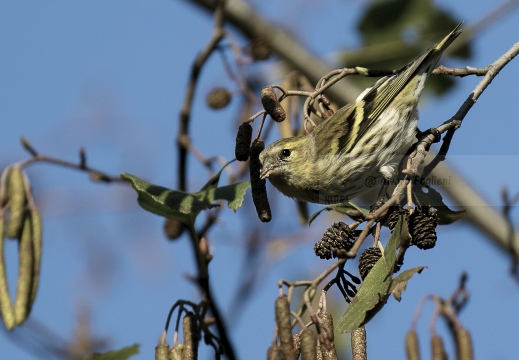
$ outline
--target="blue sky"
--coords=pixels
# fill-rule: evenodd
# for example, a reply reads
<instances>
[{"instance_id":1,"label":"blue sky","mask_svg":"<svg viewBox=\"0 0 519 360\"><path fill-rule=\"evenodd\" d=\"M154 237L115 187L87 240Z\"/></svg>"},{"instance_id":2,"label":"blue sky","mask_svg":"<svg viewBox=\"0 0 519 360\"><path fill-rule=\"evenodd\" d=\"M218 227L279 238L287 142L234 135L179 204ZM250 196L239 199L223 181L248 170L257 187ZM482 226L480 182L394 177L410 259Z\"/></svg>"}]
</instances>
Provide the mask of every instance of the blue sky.
<instances>
[{"instance_id":1,"label":"blue sky","mask_svg":"<svg viewBox=\"0 0 519 360\"><path fill-rule=\"evenodd\" d=\"M0 6L0 160L3 168L28 156L18 143L23 135L42 153L75 162L80 146L85 147L90 165L114 175L127 171L164 186L175 187L177 121L191 62L210 37L212 24L210 16L183 1L4 1ZM124 185L93 184L85 174L51 165L35 164L27 169L44 222L44 248L40 289L29 322L12 334L0 331L0 352L4 358L28 359L51 358L47 353L26 351L16 340L29 344L39 323L48 327L40 336L58 336L62 343L72 339L80 309L89 309L92 333L108 340L110 349L138 343L142 346L138 359L151 358L170 306L178 299L198 300L198 292L185 276L194 272L191 251L185 238L173 243L164 240L161 219L137 207L135 194ZM477 356L484 359L515 359L519 347L513 335L519 320L519 286L508 275L509 259L468 224L461 223L439 229L438 247L428 253L412 249L406 257L406 267L429 265L428 269L411 281L401 303L392 300L378 317L367 326L369 359L382 359L388 352L401 359L404 355L403 340L420 298L431 292L448 298L462 270L469 273L470 302L461 316L462 323L472 332ZM222 220L209 236L214 255L211 265L213 285L224 313L228 315L244 267L245 238L254 229L261 230L263 239L287 237L288 251L265 247L259 255L258 273L261 277L252 299L230 325L231 334L241 359L262 359L273 335L273 305L279 279L298 280L317 276L329 263L315 259L311 248L320 235L335 219L324 217L309 227L298 227L291 199L273 196L274 222L260 225L252 215L250 198L236 214L224 209ZM512 194L518 191L519 160L517 111L519 67L517 58L496 78L472 110L452 143L452 163L495 207L500 205L500 188L506 185ZM266 17L297 31L298 38L313 51L329 59L339 47L354 47L360 43L354 27L364 2L331 0L320 3L290 0L253 2ZM204 108L204 95L213 87L229 83L218 58L214 56L203 73L193 112L193 142L204 154L233 158L234 149L236 100L230 108L217 113ZM485 67L518 41L519 12L515 9L474 39L474 58L468 63L450 63L456 66ZM424 101L421 111L421 128L431 127L450 117L479 80L472 77L461 79L448 99ZM447 10L451 11L470 26L496 6L489 1L438 2ZM206 171L192 162L190 190L197 190L206 180ZM16 280L16 246L13 241L6 245L11 284ZM428 341L427 325L433 308L427 305L418 327L424 347ZM343 312L338 304L336 318Z\"/></svg>"}]
</instances>

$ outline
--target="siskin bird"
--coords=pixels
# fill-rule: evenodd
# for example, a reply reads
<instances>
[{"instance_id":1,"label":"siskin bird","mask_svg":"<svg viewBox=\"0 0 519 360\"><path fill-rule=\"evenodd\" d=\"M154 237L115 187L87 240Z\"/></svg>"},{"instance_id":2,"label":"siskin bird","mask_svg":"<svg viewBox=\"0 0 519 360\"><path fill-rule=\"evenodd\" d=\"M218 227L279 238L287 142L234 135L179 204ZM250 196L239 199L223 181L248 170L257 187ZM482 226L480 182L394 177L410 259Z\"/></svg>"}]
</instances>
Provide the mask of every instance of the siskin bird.
<instances>
[{"instance_id":1,"label":"siskin bird","mask_svg":"<svg viewBox=\"0 0 519 360\"><path fill-rule=\"evenodd\" d=\"M443 52L461 33L460 24L439 43L423 53L394 75L381 78L372 86L363 91L353 103L347 104L318 126L309 134L278 140L266 147L259 156L262 166L261 179L267 178L281 192L285 195L299 200L323 204L344 203L372 187L383 179L390 180L395 176L398 163L416 139L418 117L417 104L426 80L437 64Z\"/></svg>"}]
</instances>

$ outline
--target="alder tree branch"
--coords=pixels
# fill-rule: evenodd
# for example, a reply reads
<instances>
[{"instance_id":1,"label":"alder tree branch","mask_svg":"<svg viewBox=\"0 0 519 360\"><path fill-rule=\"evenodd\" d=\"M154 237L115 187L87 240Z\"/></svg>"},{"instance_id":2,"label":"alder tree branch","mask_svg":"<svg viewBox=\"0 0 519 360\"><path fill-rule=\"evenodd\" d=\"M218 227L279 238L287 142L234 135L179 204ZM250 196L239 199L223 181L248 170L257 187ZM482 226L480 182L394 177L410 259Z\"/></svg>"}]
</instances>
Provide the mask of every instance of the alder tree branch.
<instances>
[{"instance_id":1,"label":"alder tree branch","mask_svg":"<svg viewBox=\"0 0 519 360\"><path fill-rule=\"evenodd\" d=\"M225 0L215 0L214 16L215 24L212 36L204 48L197 56L192 65L189 81L186 91L184 101L180 112L179 133L177 139L177 143L179 152L178 181L178 189L181 191L187 191L187 158L190 141L189 132L189 125L191 117L192 106L196 89L198 84L199 77L206 62L212 53L216 50L218 45L225 35L224 26L223 28L225 17L223 11Z\"/></svg>"},{"instance_id":2,"label":"alder tree branch","mask_svg":"<svg viewBox=\"0 0 519 360\"><path fill-rule=\"evenodd\" d=\"M85 149L80 148L79 155L79 162L75 163L41 154L28 142L28 140L22 137L21 140L22 146L33 156L30 158L17 163L21 166L24 167L37 162L41 162L53 164L63 167L69 168L85 172L89 174L91 180L99 182L128 184L127 182L122 180L119 175L114 176L91 167L87 165Z\"/></svg>"},{"instance_id":3,"label":"alder tree branch","mask_svg":"<svg viewBox=\"0 0 519 360\"><path fill-rule=\"evenodd\" d=\"M225 9L226 20L249 38L253 39L259 37L264 38L274 53L288 64L292 68L300 72L313 83L317 83L321 76L331 70L330 64L313 55L300 41L278 25L265 19L243 0L228 0ZM449 49L454 50L468 41L491 24L503 17L519 4L516 0L511 0L499 5L493 10L472 26L468 26L461 41L456 42ZM327 95L335 102L344 104L354 101L361 89L346 79L330 89ZM189 3L197 5L212 12L215 6L215 0L183 0Z\"/></svg>"}]
</instances>

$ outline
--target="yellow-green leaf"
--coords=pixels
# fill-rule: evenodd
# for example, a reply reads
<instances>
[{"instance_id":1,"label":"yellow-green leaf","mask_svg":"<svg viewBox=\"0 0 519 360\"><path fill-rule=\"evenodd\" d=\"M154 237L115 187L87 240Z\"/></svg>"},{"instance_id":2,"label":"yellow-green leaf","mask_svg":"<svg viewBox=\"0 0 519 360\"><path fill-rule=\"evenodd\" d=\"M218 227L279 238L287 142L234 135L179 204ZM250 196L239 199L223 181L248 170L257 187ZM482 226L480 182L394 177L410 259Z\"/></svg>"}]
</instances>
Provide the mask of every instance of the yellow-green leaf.
<instances>
[{"instance_id":1,"label":"yellow-green leaf","mask_svg":"<svg viewBox=\"0 0 519 360\"><path fill-rule=\"evenodd\" d=\"M362 283L357 293L345 313L339 320L337 326L337 331L342 332L351 332L367 323L374 315L380 311L387 301L389 296L393 290L398 293L402 291L402 287L413 274L418 272L417 268L405 272L393 279L393 271L397 258L397 250L399 249L401 242L408 242L409 233L406 224L401 217L388 242L382 256L370 271Z\"/></svg>"},{"instance_id":2,"label":"yellow-green leaf","mask_svg":"<svg viewBox=\"0 0 519 360\"><path fill-rule=\"evenodd\" d=\"M158 215L179 220L187 225L191 225L196 217L201 211L217 207L216 200L224 200L228 201L228 207L235 211L242 205L244 196L247 189L250 185L248 181L216 188L217 182L214 177L204 186L204 190L194 193L187 193L151 184L133 175L124 172L121 176L123 180L128 181L138 194L138 204L146 210Z\"/></svg>"}]
</instances>

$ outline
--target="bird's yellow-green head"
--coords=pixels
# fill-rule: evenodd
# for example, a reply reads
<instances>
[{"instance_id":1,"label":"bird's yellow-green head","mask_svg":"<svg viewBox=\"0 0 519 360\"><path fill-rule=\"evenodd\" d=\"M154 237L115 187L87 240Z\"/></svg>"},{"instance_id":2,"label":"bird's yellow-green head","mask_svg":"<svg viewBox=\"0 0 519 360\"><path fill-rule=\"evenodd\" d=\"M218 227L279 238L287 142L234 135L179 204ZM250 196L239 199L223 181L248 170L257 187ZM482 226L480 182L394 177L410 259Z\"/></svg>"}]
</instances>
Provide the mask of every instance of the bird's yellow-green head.
<instances>
[{"instance_id":1,"label":"bird's yellow-green head","mask_svg":"<svg viewBox=\"0 0 519 360\"><path fill-rule=\"evenodd\" d=\"M263 150L260 156L260 161L262 165L261 175L262 180L268 178L271 183L280 191L287 196L294 198L301 199L307 198L303 192L308 191L314 174L312 174L312 160L314 156L313 152L315 148L311 143L312 135L302 135L296 137L281 139L271 144Z\"/></svg>"}]
</instances>

